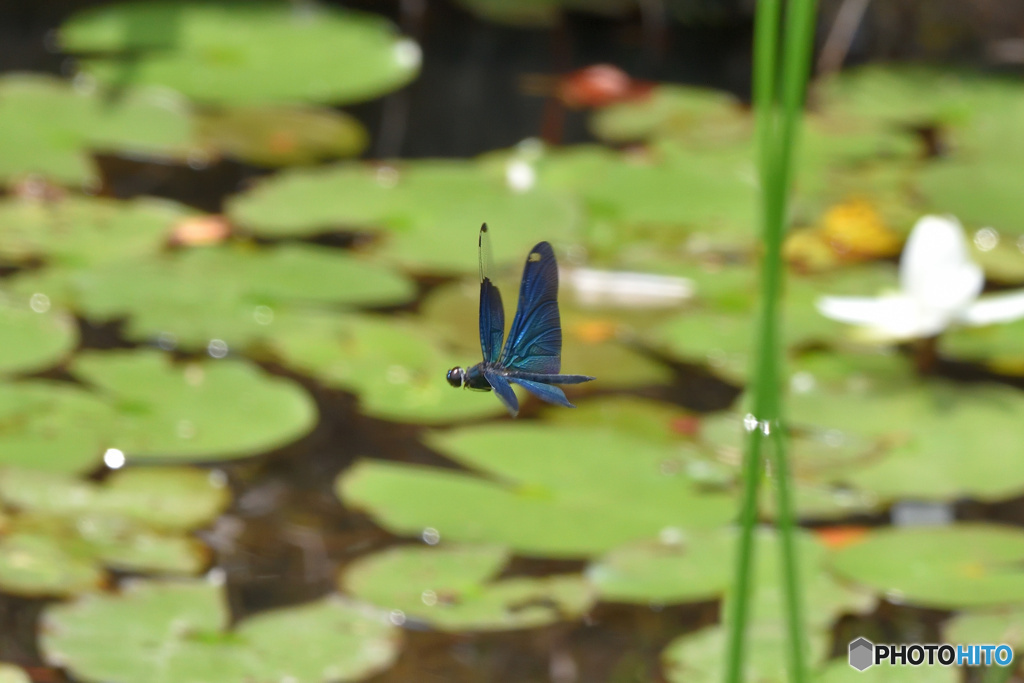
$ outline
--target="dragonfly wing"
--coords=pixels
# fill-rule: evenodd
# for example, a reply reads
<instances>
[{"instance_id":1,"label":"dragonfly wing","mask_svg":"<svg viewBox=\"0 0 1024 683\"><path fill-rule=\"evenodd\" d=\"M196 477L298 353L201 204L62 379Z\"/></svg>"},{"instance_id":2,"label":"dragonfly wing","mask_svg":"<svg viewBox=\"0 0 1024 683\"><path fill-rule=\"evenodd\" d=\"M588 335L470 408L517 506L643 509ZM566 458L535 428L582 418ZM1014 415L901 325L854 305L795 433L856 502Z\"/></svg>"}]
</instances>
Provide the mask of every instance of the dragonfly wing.
<instances>
[{"instance_id":1,"label":"dragonfly wing","mask_svg":"<svg viewBox=\"0 0 1024 683\"><path fill-rule=\"evenodd\" d=\"M498 397L508 410L513 417L517 416L519 409L518 400L507 379L499 374L485 371L484 376Z\"/></svg>"},{"instance_id":2,"label":"dragonfly wing","mask_svg":"<svg viewBox=\"0 0 1024 683\"><path fill-rule=\"evenodd\" d=\"M537 373L554 374L559 373L562 338L557 298L558 288L558 274L556 258L549 242L540 242L533 248L527 258L523 273L516 313L511 326L500 361L501 366Z\"/></svg>"},{"instance_id":3,"label":"dragonfly wing","mask_svg":"<svg viewBox=\"0 0 1024 683\"><path fill-rule=\"evenodd\" d=\"M569 402L564 393L559 387L528 380L521 379L509 376L508 381L521 385L534 395L546 402L571 408L575 408L575 406Z\"/></svg>"},{"instance_id":4,"label":"dragonfly wing","mask_svg":"<svg viewBox=\"0 0 1024 683\"><path fill-rule=\"evenodd\" d=\"M483 361L491 363L497 362L502 348L504 329L504 312L500 292L490 279L491 265L492 260L488 228L485 222L481 228L479 235L480 279L479 327Z\"/></svg>"}]
</instances>

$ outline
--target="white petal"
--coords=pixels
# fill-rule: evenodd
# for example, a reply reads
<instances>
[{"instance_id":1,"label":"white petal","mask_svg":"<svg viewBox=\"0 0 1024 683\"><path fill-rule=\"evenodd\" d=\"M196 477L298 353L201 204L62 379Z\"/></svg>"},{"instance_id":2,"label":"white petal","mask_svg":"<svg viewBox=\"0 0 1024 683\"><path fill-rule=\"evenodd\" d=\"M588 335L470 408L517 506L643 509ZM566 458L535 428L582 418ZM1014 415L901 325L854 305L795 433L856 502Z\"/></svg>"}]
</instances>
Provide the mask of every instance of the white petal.
<instances>
[{"instance_id":1,"label":"white petal","mask_svg":"<svg viewBox=\"0 0 1024 683\"><path fill-rule=\"evenodd\" d=\"M983 288L984 275L980 267L970 260L967 243L961 224L953 217L925 216L918 221L907 241L900 261L900 280L902 290L920 302L924 307L935 310L937 316L949 315L953 317L977 298Z\"/></svg>"},{"instance_id":2,"label":"white petal","mask_svg":"<svg viewBox=\"0 0 1024 683\"><path fill-rule=\"evenodd\" d=\"M1024 290L1010 293L983 297L975 302L962 313L961 320L965 324L977 326L1008 322L1024 317Z\"/></svg>"},{"instance_id":3,"label":"white petal","mask_svg":"<svg viewBox=\"0 0 1024 683\"><path fill-rule=\"evenodd\" d=\"M817 308L825 316L842 322L869 327L877 336L895 339L908 339L932 335L943 328L946 321L937 318L922 308L910 297L903 294L875 298L855 297L821 297L817 303Z\"/></svg>"}]
</instances>

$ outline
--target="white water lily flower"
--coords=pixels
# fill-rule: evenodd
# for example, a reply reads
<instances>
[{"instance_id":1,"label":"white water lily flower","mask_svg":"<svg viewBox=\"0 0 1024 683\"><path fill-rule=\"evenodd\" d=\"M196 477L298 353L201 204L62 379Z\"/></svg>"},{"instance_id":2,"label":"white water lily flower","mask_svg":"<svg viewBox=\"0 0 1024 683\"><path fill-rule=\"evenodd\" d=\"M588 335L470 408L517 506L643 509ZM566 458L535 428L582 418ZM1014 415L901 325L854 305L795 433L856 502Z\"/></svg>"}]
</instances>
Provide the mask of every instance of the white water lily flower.
<instances>
[{"instance_id":1,"label":"white water lily flower","mask_svg":"<svg viewBox=\"0 0 1024 683\"><path fill-rule=\"evenodd\" d=\"M981 267L970 259L962 225L953 217L925 216L918 221L908 239L901 256L899 273L900 291L876 297L822 297L817 303L818 310L825 316L842 322L864 326L873 338L898 341L935 336L954 324L977 326L1006 322L1024 317L1024 290L1010 293L979 298L984 285L984 274Z\"/></svg>"}]
</instances>

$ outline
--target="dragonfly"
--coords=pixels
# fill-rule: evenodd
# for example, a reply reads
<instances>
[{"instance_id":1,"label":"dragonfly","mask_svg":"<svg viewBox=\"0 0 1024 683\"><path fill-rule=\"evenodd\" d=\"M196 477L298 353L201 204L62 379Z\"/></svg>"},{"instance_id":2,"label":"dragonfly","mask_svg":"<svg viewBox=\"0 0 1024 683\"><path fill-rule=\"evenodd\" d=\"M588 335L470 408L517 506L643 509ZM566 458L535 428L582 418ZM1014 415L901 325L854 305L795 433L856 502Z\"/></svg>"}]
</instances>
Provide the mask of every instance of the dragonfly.
<instances>
[{"instance_id":1,"label":"dragonfly","mask_svg":"<svg viewBox=\"0 0 1024 683\"><path fill-rule=\"evenodd\" d=\"M483 391L493 391L514 418L519 412L519 403L510 384L518 384L545 402L574 408L558 385L578 384L594 380L590 375L560 374L562 335L557 297L558 287L558 271L556 259L551 245L545 241L534 246L527 257L521 282L517 309L503 347L505 327L503 306L500 292L490 279L492 261L489 230L486 223L481 226L478 240L480 285L479 328L483 361L467 369L455 367L447 372L447 381L452 387Z\"/></svg>"}]
</instances>

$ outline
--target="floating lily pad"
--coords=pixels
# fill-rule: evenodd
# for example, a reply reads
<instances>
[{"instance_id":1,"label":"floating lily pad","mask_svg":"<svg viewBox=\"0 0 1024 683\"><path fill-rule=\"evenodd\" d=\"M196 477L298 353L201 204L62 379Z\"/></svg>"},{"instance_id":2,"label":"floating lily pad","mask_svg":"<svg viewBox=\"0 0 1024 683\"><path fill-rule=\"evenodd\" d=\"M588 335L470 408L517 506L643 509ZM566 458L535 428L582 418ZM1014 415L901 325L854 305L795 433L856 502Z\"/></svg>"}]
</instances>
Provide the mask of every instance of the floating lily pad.
<instances>
[{"instance_id":1,"label":"floating lily pad","mask_svg":"<svg viewBox=\"0 0 1024 683\"><path fill-rule=\"evenodd\" d=\"M628 345L625 340L640 326L650 326L650 320L664 319L665 314L637 314L601 311L587 311L575 304L564 286L560 304L563 339L562 372L595 376L603 387L633 387L668 383L672 377L669 368ZM439 333L442 339L459 352L458 365L473 365L481 359L478 322L479 310L479 282L466 280L439 287L423 303L422 314L428 325ZM511 321L517 301L513 293L518 292L519 282L508 277L514 269L507 269L496 281L505 294L506 321Z\"/></svg>"},{"instance_id":2,"label":"floating lily pad","mask_svg":"<svg viewBox=\"0 0 1024 683\"><path fill-rule=\"evenodd\" d=\"M100 484L24 469L7 469L0 472L0 500L24 513L75 519L92 515L121 517L156 529L185 531L207 525L227 506L230 497L225 485L202 470L178 468L132 468L114 473Z\"/></svg>"},{"instance_id":3,"label":"floating lily pad","mask_svg":"<svg viewBox=\"0 0 1024 683\"><path fill-rule=\"evenodd\" d=\"M268 341L269 349L289 366L311 375L328 385L359 394L361 412L380 418L406 422L439 423L505 414L505 410L496 397L477 392L453 389L444 379L447 371L454 366L470 362L447 353L433 340L430 331L408 320L368 316L307 316L288 321Z\"/></svg>"},{"instance_id":4,"label":"floating lily pad","mask_svg":"<svg viewBox=\"0 0 1024 683\"><path fill-rule=\"evenodd\" d=\"M0 663L0 683L31 683L29 676L23 669L12 664Z\"/></svg>"},{"instance_id":5,"label":"floating lily pad","mask_svg":"<svg viewBox=\"0 0 1024 683\"><path fill-rule=\"evenodd\" d=\"M228 608L221 588L207 583L134 582L117 595L89 595L71 603L52 606L45 612L42 648L48 661L69 668L77 679L90 682L125 683L148 680L200 683L213 680L235 683L257 680L291 680L297 683L360 679L388 667L398 654L399 632L381 616L333 597L296 607L275 610L248 617L230 629Z\"/></svg>"},{"instance_id":6,"label":"floating lily pad","mask_svg":"<svg viewBox=\"0 0 1024 683\"><path fill-rule=\"evenodd\" d=\"M365 149L368 141L365 129L355 118L342 112L320 108L277 105L258 107L231 107L202 111L197 114L197 136L201 144L212 153L231 157L254 165L271 167L310 164L321 160L357 156Z\"/></svg>"},{"instance_id":7,"label":"floating lily pad","mask_svg":"<svg viewBox=\"0 0 1024 683\"><path fill-rule=\"evenodd\" d=\"M756 299L750 295L751 278L743 276L741 268L741 272L724 273L723 282L710 285L709 291L705 292L699 280L696 289L697 306L679 314L649 335L655 343L684 360L704 363L712 370L730 381L743 382L752 366L757 318ZM896 284L893 269L885 266L866 265L848 268L835 274L789 278L783 304L783 342L789 351L819 343L840 343L844 341L845 327L821 315L813 304L820 295L856 293L871 295L886 286ZM702 277L712 281L714 274L705 273Z\"/></svg>"},{"instance_id":8,"label":"floating lily pad","mask_svg":"<svg viewBox=\"0 0 1024 683\"><path fill-rule=\"evenodd\" d=\"M535 627L581 616L593 603L593 591L581 577L569 575L540 578L524 577L495 580L495 576L510 557L508 552L499 547L475 546L433 548L418 546L400 546L358 559L347 568L342 579L342 586L355 596L389 610L399 609L407 616L424 621L443 631L506 630Z\"/></svg>"},{"instance_id":9,"label":"floating lily pad","mask_svg":"<svg viewBox=\"0 0 1024 683\"><path fill-rule=\"evenodd\" d=\"M580 146L562 151L548 153L535 162L539 186L573 194L582 200L587 210L588 225L586 235L588 246L599 257L646 241L665 250L747 250L756 240L756 174L749 150L726 153L697 152L673 147L665 147L644 155L626 155L595 146Z\"/></svg>"},{"instance_id":10,"label":"floating lily pad","mask_svg":"<svg viewBox=\"0 0 1024 683\"><path fill-rule=\"evenodd\" d=\"M606 427L660 444L670 445L684 442L699 430L699 418L682 408L659 401L637 397L612 395L590 398L571 411L551 410L544 418L558 424L577 427Z\"/></svg>"},{"instance_id":11,"label":"floating lily pad","mask_svg":"<svg viewBox=\"0 0 1024 683\"><path fill-rule=\"evenodd\" d=\"M55 535L51 529L41 533L30 531L13 531L0 536L0 588L9 593L33 597L59 595L72 595L97 588L102 585L106 575L102 568L76 540L69 543Z\"/></svg>"},{"instance_id":12,"label":"floating lily pad","mask_svg":"<svg viewBox=\"0 0 1024 683\"><path fill-rule=\"evenodd\" d=\"M35 469L44 472L73 474L88 472L98 465L105 450L112 445L110 441L114 416L114 412L106 403L74 385L47 381L26 381L0 384L0 465Z\"/></svg>"},{"instance_id":13,"label":"floating lily pad","mask_svg":"<svg viewBox=\"0 0 1024 683\"><path fill-rule=\"evenodd\" d=\"M430 160L383 166L348 163L325 168L296 170L273 177L229 203L229 215L241 226L263 236L307 235L334 230L389 231L380 238L377 250L382 257L418 271L475 272L478 264L476 237L480 224L486 222L493 228L496 263L519 262L536 242L546 239L555 242L573 237L578 221L576 204L568 197L538 188L517 192L499 179L487 176L475 162Z\"/></svg>"},{"instance_id":14,"label":"floating lily pad","mask_svg":"<svg viewBox=\"0 0 1024 683\"><path fill-rule=\"evenodd\" d=\"M588 567L587 576L597 586L601 600L646 604L669 604L714 599L726 594L733 578L732 568L738 538L733 528L664 537L660 542L647 541L628 545L613 550ZM840 613L865 611L874 600L866 592L855 592L841 586L824 571L825 548L809 534L798 533L799 571L805 598L805 617L809 624L824 628ZM778 559L778 540L772 532L760 531L758 538L758 588L754 608L756 620L769 621L782 618L784 613L781 596L776 588L781 577Z\"/></svg>"},{"instance_id":15,"label":"floating lily pad","mask_svg":"<svg viewBox=\"0 0 1024 683\"><path fill-rule=\"evenodd\" d=\"M24 177L38 175L53 183L77 186L97 186L100 180L98 171L89 155L90 152L115 152L141 156L180 156L187 148L192 135L190 115L184 103L171 93L150 91L126 91L115 99L105 99L92 90L73 88L69 83L51 77L32 74L15 74L0 79L0 128L6 132L0 142L0 184L7 184Z\"/></svg>"},{"instance_id":16,"label":"floating lily pad","mask_svg":"<svg viewBox=\"0 0 1024 683\"><path fill-rule=\"evenodd\" d=\"M668 137L701 147L719 147L750 139L754 118L743 109L737 98L729 93L701 88L673 85L659 85L647 96L605 107L595 112L590 121L590 127L597 137L612 143L635 142L657 137Z\"/></svg>"},{"instance_id":17,"label":"floating lily pad","mask_svg":"<svg viewBox=\"0 0 1024 683\"><path fill-rule=\"evenodd\" d=\"M287 380L270 377L248 362L230 359L173 365L167 355L151 350L88 352L78 355L70 370L91 386L117 409L110 443L125 453L129 460L163 458L199 461L246 457L282 446L304 435L317 422L316 408L311 398L297 385Z\"/></svg>"},{"instance_id":18,"label":"floating lily pad","mask_svg":"<svg viewBox=\"0 0 1024 683\"><path fill-rule=\"evenodd\" d=\"M947 643L993 643L1008 644L1015 650L1020 650L1024 645L1024 609L1017 607L1005 607L995 610L971 611L957 615L946 624L944 631Z\"/></svg>"},{"instance_id":19,"label":"floating lily pad","mask_svg":"<svg viewBox=\"0 0 1024 683\"><path fill-rule=\"evenodd\" d=\"M941 338L940 347L943 354L961 360L971 361L985 364L995 371L1015 375L1024 375L1024 346L1020 343L1024 336L1024 320L981 327L959 328L947 331Z\"/></svg>"},{"instance_id":20,"label":"floating lily pad","mask_svg":"<svg viewBox=\"0 0 1024 683\"><path fill-rule=\"evenodd\" d=\"M51 265L71 267L95 266L156 254L167 241L175 224L195 214L193 210L171 201L148 198L117 200L93 197L67 196L54 201L44 201L10 198L0 201L0 257L18 263L40 259Z\"/></svg>"},{"instance_id":21,"label":"floating lily pad","mask_svg":"<svg viewBox=\"0 0 1024 683\"><path fill-rule=\"evenodd\" d=\"M0 537L0 586L7 592L26 595L70 595L98 586L106 577L103 567L132 571L188 574L198 572L206 563L205 547L184 533L210 522L229 502L225 487L198 470L128 470L115 473L103 484L94 484L63 476L9 468L0 473L0 501L15 512L6 525L6 533Z\"/></svg>"},{"instance_id":22,"label":"floating lily pad","mask_svg":"<svg viewBox=\"0 0 1024 683\"><path fill-rule=\"evenodd\" d=\"M1024 554L1024 533L1011 527L980 524L960 524L948 527L912 527L880 529L871 533L860 542L836 551L831 560L832 567L842 577L882 592L895 601L945 609L992 606L1024 602L1024 572L1020 569Z\"/></svg>"},{"instance_id":23,"label":"floating lily pad","mask_svg":"<svg viewBox=\"0 0 1024 683\"><path fill-rule=\"evenodd\" d=\"M723 626L714 626L674 639L662 652L662 662L666 680L670 683L710 683L723 680L727 658L728 632ZM787 673L787 635L781 623L755 623L753 628L748 628L746 642L747 646L743 679L760 683L785 683L791 679ZM806 655L813 665L821 662L827 654L829 643L826 635L818 630L807 634L806 640L810 650Z\"/></svg>"},{"instance_id":24,"label":"floating lily pad","mask_svg":"<svg viewBox=\"0 0 1024 683\"><path fill-rule=\"evenodd\" d=\"M437 450L491 478L433 468L365 461L344 473L338 483L340 497L349 506L367 511L388 530L403 535L419 535L426 527L436 530L442 538L462 542L502 543L522 554L577 558L598 553L628 541L655 538L665 528L689 530L715 527L730 519L734 511L730 495L703 492L685 473L686 454L678 449L665 449L647 441L609 430L526 425L496 425L432 434L428 441Z\"/></svg>"},{"instance_id":25,"label":"floating lily pad","mask_svg":"<svg viewBox=\"0 0 1024 683\"><path fill-rule=\"evenodd\" d=\"M131 2L84 10L63 24L59 37L63 50L83 54L80 62L85 72L108 84L128 82L168 86L199 102L214 103L323 102L340 104L372 99L403 86L415 77L420 65L420 50L414 42L399 37L390 23L378 16L317 5L280 2Z\"/></svg>"},{"instance_id":26,"label":"floating lily pad","mask_svg":"<svg viewBox=\"0 0 1024 683\"><path fill-rule=\"evenodd\" d=\"M65 312L50 308L49 300L35 299L35 310L27 305L20 306L3 296L0 300L0 346L3 350L0 360L0 373L29 372L45 369L57 363L71 352L78 344L78 328L73 318Z\"/></svg>"},{"instance_id":27,"label":"floating lily pad","mask_svg":"<svg viewBox=\"0 0 1024 683\"><path fill-rule=\"evenodd\" d=\"M159 258L116 264L100 269L52 272L22 277L16 286L22 292L42 292L54 300L66 303L93 320L108 320L130 316L125 330L129 337L142 340L169 339L175 344L201 349L215 339L230 346L244 346L281 328L281 307L380 306L402 303L415 294L411 281L386 268L329 248L306 245L287 245L267 249L248 249L237 246L198 248Z\"/></svg>"}]
</instances>

